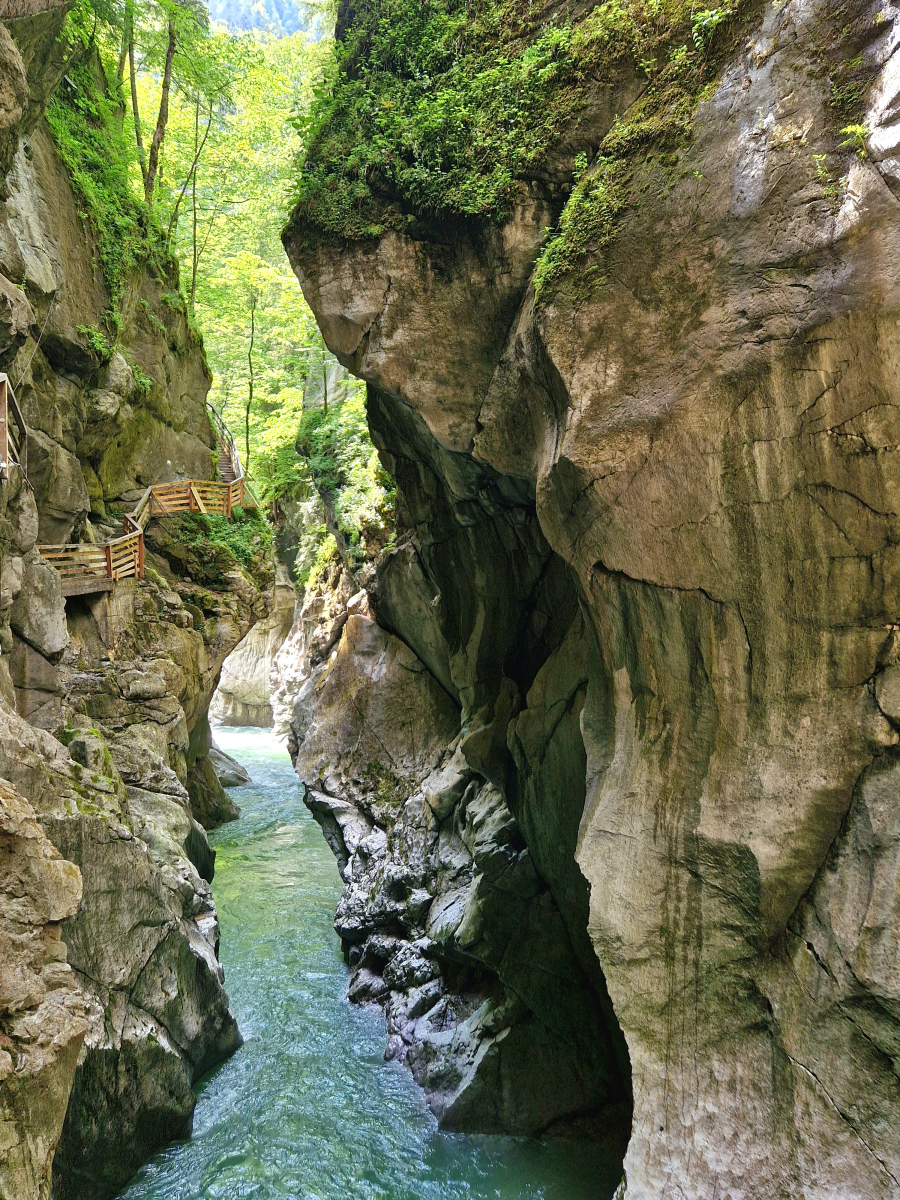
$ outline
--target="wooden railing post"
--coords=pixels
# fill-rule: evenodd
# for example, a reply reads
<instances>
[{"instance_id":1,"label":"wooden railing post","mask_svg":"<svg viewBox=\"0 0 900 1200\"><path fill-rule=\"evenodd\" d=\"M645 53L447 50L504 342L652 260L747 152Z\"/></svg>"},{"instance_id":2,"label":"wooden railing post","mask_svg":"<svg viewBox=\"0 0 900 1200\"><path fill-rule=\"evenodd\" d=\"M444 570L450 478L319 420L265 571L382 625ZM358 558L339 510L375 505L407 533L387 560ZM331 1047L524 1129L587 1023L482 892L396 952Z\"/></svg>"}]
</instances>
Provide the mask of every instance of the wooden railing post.
<instances>
[{"instance_id":1,"label":"wooden railing post","mask_svg":"<svg viewBox=\"0 0 900 1200\"><path fill-rule=\"evenodd\" d=\"M144 539L143 530L140 529L138 543L138 577L142 579L144 576Z\"/></svg>"},{"instance_id":2,"label":"wooden railing post","mask_svg":"<svg viewBox=\"0 0 900 1200\"><path fill-rule=\"evenodd\" d=\"M108 541L105 545L105 552L107 572L107 576L110 578L115 578L113 571L112 554L112 546Z\"/></svg>"},{"instance_id":3,"label":"wooden railing post","mask_svg":"<svg viewBox=\"0 0 900 1200\"><path fill-rule=\"evenodd\" d=\"M4 373L0 378L0 481L6 481L9 477L10 455L9 414L8 395L8 378Z\"/></svg>"}]
</instances>

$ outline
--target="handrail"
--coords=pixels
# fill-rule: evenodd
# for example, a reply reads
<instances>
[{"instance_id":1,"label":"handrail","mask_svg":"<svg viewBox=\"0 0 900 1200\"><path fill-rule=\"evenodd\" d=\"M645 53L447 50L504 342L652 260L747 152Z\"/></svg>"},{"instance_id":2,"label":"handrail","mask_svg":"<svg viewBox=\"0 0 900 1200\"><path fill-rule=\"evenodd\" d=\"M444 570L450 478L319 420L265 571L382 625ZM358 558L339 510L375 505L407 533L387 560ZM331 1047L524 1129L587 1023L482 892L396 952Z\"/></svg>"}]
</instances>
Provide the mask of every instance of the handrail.
<instances>
[{"instance_id":1,"label":"handrail","mask_svg":"<svg viewBox=\"0 0 900 1200\"><path fill-rule=\"evenodd\" d=\"M172 515L188 511L220 514L230 518L236 505L242 504L245 498L243 479L230 483L190 479L151 486L143 494L135 509L123 515L123 535L103 543L44 544L36 547L42 556L65 575L100 576L117 581L122 578L144 576L144 529L153 517Z\"/></svg>"},{"instance_id":2,"label":"handrail","mask_svg":"<svg viewBox=\"0 0 900 1200\"><path fill-rule=\"evenodd\" d=\"M0 482L8 481L11 466L15 465L19 467L27 484L31 487L27 477L27 427L16 400L12 385L6 373L0 373Z\"/></svg>"},{"instance_id":3,"label":"handrail","mask_svg":"<svg viewBox=\"0 0 900 1200\"><path fill-rule=\"evenodd\" d=\"M207 408L216 431L219 444L226 450L236 479L242 479L244 474L238 450L233 434L218 411L211 402L207 401Z\"/></svg>"},{"instance_id":4,"label":"handrail","mask_svg":"<svg viewBox=\"0 0 900 1200\"><path fill-rule=\"evenodd\" d=\"M144 530L152 518L189 511L232 516L235 505L260 507L244 478L234 439L218 412L208 404L213 418L218 442L229 458L236 476L233 481L187 479L152 485L145 490L134 509L122 516L123 535L103 543L83 543L59 545L38 545L38 552L63 575L63 594L81 594L88 588L97 590L101 580L110 587L121 578L144 576Z\"/></svg>"}]
</instances>

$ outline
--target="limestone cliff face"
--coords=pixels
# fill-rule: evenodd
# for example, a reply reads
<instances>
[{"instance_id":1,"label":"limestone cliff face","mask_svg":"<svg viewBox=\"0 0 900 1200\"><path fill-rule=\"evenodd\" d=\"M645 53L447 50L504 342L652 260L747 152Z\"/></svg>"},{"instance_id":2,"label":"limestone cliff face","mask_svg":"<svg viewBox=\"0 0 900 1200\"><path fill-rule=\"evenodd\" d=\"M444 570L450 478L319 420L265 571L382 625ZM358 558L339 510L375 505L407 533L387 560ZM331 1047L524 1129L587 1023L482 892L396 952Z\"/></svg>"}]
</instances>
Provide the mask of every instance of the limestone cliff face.
<instances>
[{"instance_id":1,"label":"limestone cliff face","mask_svg":"<svg viewBox=\"0 0 900 1200\"><path fill-rule=\"evenodd\" d=\"M213 439L204 408L209 373L177 299L173 267L136 268L119 299L119 337L111 354L98 337L108 305L97 242L76 201L41 113L67 67L65 40L58 37L63 14L55 12L0 29L0 126L0 369L9 373L28 425L27 478L15 467L0 488L0 891L3 902L0 1003L0 1195L7 1200L57 1196L76 1200L113 1195L156 1148L190 1132L195 1080L240 1043L217 958L218 926L209 883L215 862L205 830L236 814L211 766L208 709L224 659L270 607L271 570L225 570L189 577L173 532L159 522L148 529L146 579L120 581L112 593L63 599L60 578L34 549L41 541L100 540L120 532L109 506L124 508L155 480L212 475Z\"/></svg>"},{"instance_id":2,"label":"limestone cliff face","mask_svg":"<svg viewBox=\"0 0 900 1200\"><path fill-rule=\"evenodd\" d=\"M191 331L178 296L177 268L171 263L134 273L118 299L116 347L107 352L102 343L112 340L103 322L111 302L103 281L98 244L56 152L49 129L40 112L62 75L66 60L45 64L39 52L54 47L62 17L55 13L11 24L19 50L7 38L10 60L28 61L29 104L15 129L18 137L0 197L1 353L31 434L28 446L28 473L38 504L41 543L80 540L90 523L101 526L108 520L107 506L135 501L149 484L181 477L207 478L212 474L213 442L204 404L210 378L201 347ZM96 541L108 535L100 527Z\"/></svg>"},{"instance_id":3,"label":"limestone cliff face","mask_svg":"<svg viewBox=\"0 0 900 1200\"><path fill-rule=\"evenodd\" d=\"M276 580L271 614L254 625L246 637L229 656L224 665L210 709L210 716L216 724L270 728L274 722L271 698L275 660L293 625L296 595L295 589L284 568L280 566Z\"/></svg>"},{"instance_id":4,"label":"limestone cliff face","mask_svg":"<svg viewBox=\"0 0 900 1200\"><path fill-rule=\"evenodd\" d=\"M0 783L0 952L0 1022L3 1028L0 1056L0 1192L5 1200L29 1196L50 1197L52 1160L87 1024L84 1003L60 936L60 921L75 915L82 895L79 868L62 858L43 832L30 805L5 781Z\"/></svg>"},{"instance_id":5,"label":"limestone cliff face","mask_svg":"<svg viewBox=\"0 0 900 1200\"><path fill-rule=\"evenodd\" d=\"M897 18L893 10L794 1L766 8L700 108L674 174L652 154L632 167L631 200L587 291L579 275L535 307L527 279L546 224L540 182L504 231L418 244L395 232L374 243L316 246L299 219L285 244L332 350L370 383L370 425L398 484L399 546L380 569L373 611L459 712L443 775L468 799L434 803L428 772L439 745L402 769L417 805L458 828L485 788L498 790L566 926L583 972L598 964L629 1053L635 1112L625 1162L628 1200L885 1198L900 1192L896 856L898 791L898 402ZM837 146L822 48L836 27L866 69L866 156ZM341 824L337 800L366 792L365 780L316 775L305 735L299 747L302 772ZM345 870L362 879L382 839L354 825ZM389 862L406 861L372 805L365 819L386 833ZM468 921L460 913L453 950L470 954ZM390 991L390 953L368 952ZM417 918L426 930L436 919L431 891ZM515 992L548 1029L546 1010ZM494 917L480 929L484 941L502 926ZM357 637L341 654L370 654ZM584 136L589 156L606 129Z\"/></svg>"}]
</instances>

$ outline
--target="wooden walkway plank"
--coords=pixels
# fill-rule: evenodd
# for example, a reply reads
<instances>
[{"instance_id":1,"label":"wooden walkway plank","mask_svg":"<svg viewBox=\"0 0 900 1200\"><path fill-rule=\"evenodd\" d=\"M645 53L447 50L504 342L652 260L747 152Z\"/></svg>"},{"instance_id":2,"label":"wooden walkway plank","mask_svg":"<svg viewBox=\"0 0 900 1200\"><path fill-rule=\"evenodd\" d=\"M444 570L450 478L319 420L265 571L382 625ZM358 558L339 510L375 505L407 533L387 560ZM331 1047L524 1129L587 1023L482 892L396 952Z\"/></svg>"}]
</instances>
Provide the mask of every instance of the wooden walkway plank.
<instances>
[{"instance_id":1,"label":"wooden walkway plank","mask_svg":"<svg viewBox=\"0 0 900 1200\"><path fill-rule=\"evenodd\" d=\"M258 503L245 479L233 437L219 414L208 404L218 445L220 480L181 480L148 486L133 510L123 515L123 534L102 544L76 543L57 545L39 545L37 549L48 563L56 568L62 577L64 597L111 590L118 579L144 575L144 530L151 519L193 511L218 514L231 518L235 504L256 508ZM0 372L0 469L4 460L4 450L15 461L19 441L24 442L26 428L11 424L9 417L13 411L17 422L21 419L5 375Z\"/></svg>"}]
</instances>

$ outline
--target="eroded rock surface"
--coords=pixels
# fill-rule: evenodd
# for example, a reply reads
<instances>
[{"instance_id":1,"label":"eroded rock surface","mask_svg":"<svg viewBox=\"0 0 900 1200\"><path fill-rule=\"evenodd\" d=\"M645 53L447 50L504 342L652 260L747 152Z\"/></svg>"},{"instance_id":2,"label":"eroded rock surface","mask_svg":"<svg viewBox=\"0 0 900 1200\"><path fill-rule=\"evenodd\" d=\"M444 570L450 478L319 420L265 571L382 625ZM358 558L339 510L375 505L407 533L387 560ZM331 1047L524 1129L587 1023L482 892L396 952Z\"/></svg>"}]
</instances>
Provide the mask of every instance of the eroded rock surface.
<instances>
[{"instance_id":1,"label":"eroded rock surface","mask_svg":"<svg viewBox=\"0 0 900 1200\"><path fill-rule=\"evenodd\" d=\"M215 724L270 728L274 721L271 699L273 670L276 657L293 625L296 592L283 568L279 568L275 584L272 611L265 619L257 622L224 663L217 690L210 707L210 716Z\"/></svg>"},{"instance_id":2,"label":"eroded rock surface","mask_svg":"<svg viewBox=\"0 0 900 1200\"><path fill-rule=\"evenodd\" d=\"M0 1195L5 1200L50 1196L53 1154L61 1131L80 1049L87 1027L87 1001L67 960L67 948L60 935L62 920L75 916L81 899L81 878L77 866L61 857L36 820L34 810L11 785L0 779Z\"/></svg>"},{"instance_id":3,"label":"eroded rock surface","mask_svg":"<svg viewBox=\"0 0 900 1200\"><path fill-rule=\"evenodd\" d=\"M63 599L60 579L35 550L41 541L101 541L122 531L108 504L125 510L155 480L212 474L213 438L204 406L209 374L179 302L174 267L134 271L120 298L118 345L105 354L98 333L110 304L91 225L84 220L41 114L74 49L59 34L64 12L52 12L0 29L0 183L0 369L9 372L28 425L27 476L15 466L0 487L0 919L0 1187L4 1200L43 1200L52 1195L75 1200L112 1197L145 1159L169 1140L190 1133L196 1079L240 1044L217 957L218 927L210 886L215 860L205 830L236 814L208 758L211 741L207 713L223 661L270 606L271 571L231 569L188 578L160 525L148 530L146 579L120 581L112 592Z\"/></svg>"},{"instance_id":4,"label":"eroded rock surface","mask_svg":"<svg viewBox=\"0 0 900 1200\"><path fill-rule=\"evenodd\" d=\"M607 251L536 307L526 282L534 251L527 239L508 239L491 260L517 288L514 316L493 322L456 302L452 279L485 272L485 243L411 245L396 233L343 259L333 245L313 248L299 218L287 247L331 348L369 381L370 423L398 484L399 547L380 569L373 610L460 706L460 746L479 789L498 788L566 924L583 971L591 955L628 1046L635 1112L625 1164L628 1200L825 1200L885 1200L900 1193L896 888L898 530L896 493L898 316L896 160L897 16L893 9L799 1L765 8L701 106L675 172L654 153L631 165L629 199ZM830 107L829 44L865 65L868 158L841 144ZM389 839L383 871L407 858ZM357 809L358 780L334 792Z\"/></svg>"},{"instance_id":5,"label":"eroded rock surface","mask_svg":"<svg viewBox=\"0 0 900 1200\"><path fill-rule=\"evenodd\" d=\"M562 1132L594 1136L604 1145L598 1157L599 1178L617 1182L630 1116L627 1057L617 1029L608 1019L608 997L586 933L586 890L572 859L557 844L573 846L584 796L583 751L577 724L555 713L536 730L522 761L546 752L545 742L583 767L561 779L555 812L536 817L533 798L509 785L506 733L539 669L572 638L584 654L584 633L571 583L539 532L527 488L436 444L414 413L391 429L373 400L369 418L380 445L390 438L404 540L382 565L371 597L359 593L335 605L340 588L307 599L306 658L308 673L294 696L290 744L308 801L337 857L346 884L335 922L353 970L350 998L383 1005L391 1034L387 1054L407 1062L446 1127L523 1134ZM549 844L532 852L523 830L533 820L544 820Z\"/></svg>"}]
</instances>

